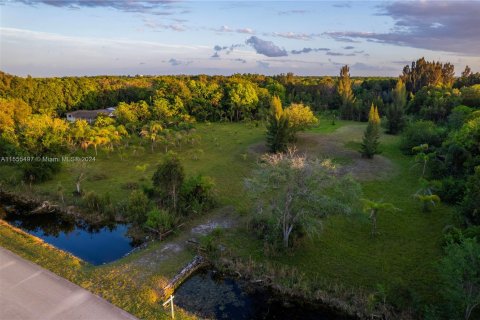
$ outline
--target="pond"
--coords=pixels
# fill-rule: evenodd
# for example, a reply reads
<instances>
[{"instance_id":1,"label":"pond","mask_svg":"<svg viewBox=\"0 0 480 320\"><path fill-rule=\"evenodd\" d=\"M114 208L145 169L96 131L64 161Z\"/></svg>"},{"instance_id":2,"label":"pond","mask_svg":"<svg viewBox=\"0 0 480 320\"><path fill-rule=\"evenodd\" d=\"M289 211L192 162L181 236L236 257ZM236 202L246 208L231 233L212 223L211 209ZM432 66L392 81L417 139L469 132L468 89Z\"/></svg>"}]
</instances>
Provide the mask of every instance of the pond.
<instances>
[{"instance_id":1,"label":"pond","mask_svg":"<svg viewBox=\"0 0 480 320\"><path fill-rule=\"evenodd\" d=\"M303 305L298 302L287 302L283 299L274 295L266 290L254 289L232 278L224 277L213 271L209 270L200 272L194 275L184 282L176 291L174 301L176 305L202 318L215 319L230 319L234 320L253 319L273 319L332 320L349 319L349 318L338 315L320 306L316 307Z\"/></svg>"},{"instance_id":2,"label":"pond","mask_svg":"<svg viewBox=\"0 0 480 320\"><path fill-rule=\"evenodd\" d=\"M98 265L114 261L124 256L134 248L133 242L125 235L128 229L128 225L122 224L113 224L109 226L94 227L84 222L76 220L71 217L58 214L19 214L9 211L3 219L11 224L27 232L62 250L66 251L94 265Z\"/></svg>"}]
</instances>

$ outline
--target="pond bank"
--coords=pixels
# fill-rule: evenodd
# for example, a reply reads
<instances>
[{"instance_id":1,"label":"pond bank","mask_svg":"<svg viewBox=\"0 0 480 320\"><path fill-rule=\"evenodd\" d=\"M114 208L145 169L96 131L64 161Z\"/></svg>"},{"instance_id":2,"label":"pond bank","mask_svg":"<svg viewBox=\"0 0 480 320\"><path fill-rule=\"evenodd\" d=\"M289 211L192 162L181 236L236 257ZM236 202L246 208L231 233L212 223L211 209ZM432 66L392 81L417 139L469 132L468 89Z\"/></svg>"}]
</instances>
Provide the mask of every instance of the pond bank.
<instances>
[{"instance_id":1,"label":"pond bank","mask_svg":"<svg viewBox=\"0 0 480 320\"><path fill-rule=\"evenodd\" d=\"M272 292L276 297L305 306L326 310L340 319L388 319L409 320L416 319L415 315L407 310L397 310L392 306L384 303L380 303L377 294L358 288L346 288L339 285L327 285L326 282L313 284L304 282L301 275L294 269L286 268L249 261L243 261L239 259L230 257L213 258L213 267L228 276L243 281L251 286Z\"/></svg>"},{"instance_id":2,"label":"pond bank","mask_svg":"<svg viewBox=\"0 0 480 320\"><path fill-rule=\"evenodd\" d=\"M140 243L127 234L130 225L124 223L97 219L85 219L80 210L70 210L50 202L8 192L0 191L0 217L13 226L19 228L33 236L38 238L87 262L96 265L112 262L123 257L133 250ZM2 205L6 210L1 209Z\"/></svg>"},{"instance_id":3,"label":"pond bank","mask_svg":"<svg viewBox=\"0 0 480 320\"><path fill-rule=\"evenodd\" d=\"M175 303L183 309L203 318L242 320L247 319L266 319L289 320L293 319L312 320L352 320L357 318L340 314L321 304L313 304L297 299L280 295L274 291L264 287L260 284L229 276L215 270L204 268L196 273L179 286L175 293Z\"/></svg>"}]
</instances>

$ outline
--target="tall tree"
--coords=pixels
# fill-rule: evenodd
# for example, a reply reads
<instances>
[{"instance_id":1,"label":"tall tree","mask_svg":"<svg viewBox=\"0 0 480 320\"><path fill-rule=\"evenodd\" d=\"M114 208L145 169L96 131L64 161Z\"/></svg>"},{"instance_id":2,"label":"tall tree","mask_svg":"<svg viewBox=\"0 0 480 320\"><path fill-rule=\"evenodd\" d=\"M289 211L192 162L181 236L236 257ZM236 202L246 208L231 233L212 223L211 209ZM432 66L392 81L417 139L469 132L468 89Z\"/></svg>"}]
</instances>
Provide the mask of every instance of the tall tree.
<instances>
[{"instance_id":1,"label":"tall tree","mask_svg":"<svg viewBox=\"0 0 480 320\"><path fill-rule=\"evenodd\" d=\"M230 105L230 109L231 121L234 117L236 121L238 121L244 118L248 111L250 111L255 108L258 102L258 97L256 92L253 86L250 82L246 81L237 81L229 86L228 95L228 101Z\"/></svg>"},{"instance_id":2,"label":"tall tree","mask_svg":"<svg viewBox=\"0 0 480 320\"><path fill-rule=\"evenodd\" d=\"M366 129L364 133L363 141L361 145L361 153L363 157L371 159L376 154L380 153L378 149L379 144L380 126L380 119L377 107L372 104L370 109L369 116L368 124Z\"/></svg>"},{"instance_id":3,"label":"tall tree","mask_svg":"<svg viewBox=\"0 0 480 320\"><path fill-rule=\"evenodd\" d=\"M403 70L402 79L405 83L408 92L415 93L425 86L443 86L449 88L453 85L454 77L454 66L450 63L441 64L441 62L431 61L433 62L426 61L424 56L416 61L412 62L411 66L406 65Z\"/></svg>"},{"instance_id":4,"label":"tall tree","mask_svg":"<svg viewBox=\"0 0 480 320\"><path fill-rule=\"evenodd\" d=\"M354 108L355 98L352 89L352 85L349 72L349 67L350 66L346 65L341 68L340 73L340 77L337 84L337 91L340 97L341 101L341 105L340 109L343 118L348 119L354 119Z\"/></svg>"},{"instance_id":5,"label":"tall tree","mask_svg":"<svg viewBox=\"0 0 480 320\"><path fill-rule=\"evenodd\" d=\"M169 153L166 157L163 162L158 165L156 170L152 178L153 185L157 188L160 193L167 198L169 204L176 213L179 195L185 176L184 169L178 157L174 153Z\"/></svg>"},{"instance_id":6,"label":"tall tree","mask_svg":"<svg viewBox=\"0 0 480 320\"><path fill-rule=\"evenodd\" d=\"M271 101L270 108L270 112L269 121L267 125L267 144L269 151L274 153L278 152L282 152L286 150L289 137L289 125L288 120L285 114L279 97L274 96Z\"/></svg>"},{"instance_id":7,"label":"tall tree","mask_svg":"<svg viewBox=\"0 0 480 320\"><path fill-rule=\"evenodd\" d=\"M403 83L402 79L399 79L394 90L392 92L392 96L393 102L389 106L386 113L387 123L387 132L391 134L396 134L402 130L405 125L405 109L407 101L407 96L405 84Z\"/></svg>"}]
</instances>

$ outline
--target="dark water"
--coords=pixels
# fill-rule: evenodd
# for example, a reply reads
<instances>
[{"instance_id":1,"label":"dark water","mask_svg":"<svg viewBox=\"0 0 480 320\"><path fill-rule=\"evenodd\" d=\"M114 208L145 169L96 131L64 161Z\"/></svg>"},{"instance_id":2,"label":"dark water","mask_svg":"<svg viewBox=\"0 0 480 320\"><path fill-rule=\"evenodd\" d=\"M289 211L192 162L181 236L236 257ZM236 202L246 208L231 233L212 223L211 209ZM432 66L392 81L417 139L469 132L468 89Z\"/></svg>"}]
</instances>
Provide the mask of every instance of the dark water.
<instances>
[{"instance_id":1,"label":"dark water","mask_svg":"<svg viewBox=\"0 0 480 320\"><path fill-rule=\"evenodd\" d=\"M194 313L198 316L210 319L230 319L234 320L253 319L273 319L332 320L349 319L344 317L336 315L322 307L304 306L297 302L291 302L287 303L281 298L273 296L270 292L264 290L262 291L255 290L242 285L234 279L222 277L211 271L205 271L196 274L184 282L176 291L174 300L175 304L188 311Z\"/></svg>"},{"instance_id":2,"label":"dark water","mask_svg":"<svg viewBox=\"0 0 480 320\"><path fill-rule=\"evenodd\" d=\"M133 249L133 244L126 234L128 226L120 224L108 226L94 227L82 222L77 221L71 217L68 217L56 214L47 214L25 215L9 212L4 219L13 225L25 231L42 239L46 242L62 250L69 252L78 257L94 265L98 265L116 260L122 257Z\"/></svg>"}]
</instances>

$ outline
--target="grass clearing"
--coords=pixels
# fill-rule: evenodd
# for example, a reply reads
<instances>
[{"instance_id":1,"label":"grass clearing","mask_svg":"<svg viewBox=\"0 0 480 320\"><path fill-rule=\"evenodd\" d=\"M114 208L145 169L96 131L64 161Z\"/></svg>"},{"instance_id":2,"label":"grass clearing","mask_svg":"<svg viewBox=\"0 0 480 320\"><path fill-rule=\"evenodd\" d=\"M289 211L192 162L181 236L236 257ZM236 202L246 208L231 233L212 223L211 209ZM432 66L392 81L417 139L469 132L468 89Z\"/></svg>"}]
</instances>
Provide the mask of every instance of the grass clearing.
<instances>
[{"instance_id":1,"label":"grass clearing","mask_svg":"<svg viewBox=\"0 0 480 320\"><path fill-rule=\"evenodd\" d=\"M412 167L414 158L405 156L398 149L399 136L382 135L382 156L386 157L394 163L395 167L394 175L382 180L361 181L365 197L376 201L381 200L392 203L402 211L391 213L379 213L378 228L380 235L374 239L370 236L370 224L367 215L359 214L351 216L332 216L325 221L323 230L319 236L311 241L307 240L291 253L267 259L263 254L263 244L259 241L239 232L232 234L224 239L233 249L235 254L246 259L253 259L259 262L273 261L296 268L312 281L320 279L353 288L364 288L375 292L377 284L386 287L389 295L388 300L400 304L410 298L423 303L433 303L438 294L434 289L438 279L435 264L442 255L441 242L443 238L442 231L445 226L453 223L453 208L442 204L427 213L421 212L421 206L412 196L419 186L418 180L419 174L418 169ZM340 135L346 147L358 150L363 125L353 124L358 130L340 130Z\"/></svg>"}]
</instances>

